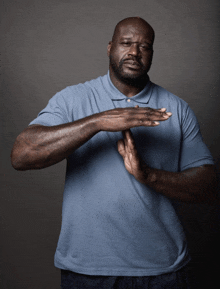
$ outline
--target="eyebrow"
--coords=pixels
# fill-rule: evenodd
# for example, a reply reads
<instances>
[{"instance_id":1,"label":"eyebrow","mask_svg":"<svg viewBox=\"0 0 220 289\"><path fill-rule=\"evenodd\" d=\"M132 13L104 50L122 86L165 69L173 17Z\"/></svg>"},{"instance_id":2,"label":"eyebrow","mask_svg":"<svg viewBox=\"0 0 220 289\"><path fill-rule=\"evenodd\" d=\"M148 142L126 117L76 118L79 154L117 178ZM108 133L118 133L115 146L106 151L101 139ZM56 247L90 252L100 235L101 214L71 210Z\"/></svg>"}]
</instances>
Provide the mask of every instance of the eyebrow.
<instances>
[{"instance_id":1,"label":"eyebrow","mask_svg":"<svg viewBox=\"0 0 220 289\"><path fill-rule=\"evenodd\" d=\"M131 40L133 39L130 37L122 36L120 40L120 41L124 40L128 40L132 42L133 43L140 43L136 41L136 42ZM142 42L150 45L151 45L153 44L147 41L144 41Z\"/></svg>"}]
</instances>

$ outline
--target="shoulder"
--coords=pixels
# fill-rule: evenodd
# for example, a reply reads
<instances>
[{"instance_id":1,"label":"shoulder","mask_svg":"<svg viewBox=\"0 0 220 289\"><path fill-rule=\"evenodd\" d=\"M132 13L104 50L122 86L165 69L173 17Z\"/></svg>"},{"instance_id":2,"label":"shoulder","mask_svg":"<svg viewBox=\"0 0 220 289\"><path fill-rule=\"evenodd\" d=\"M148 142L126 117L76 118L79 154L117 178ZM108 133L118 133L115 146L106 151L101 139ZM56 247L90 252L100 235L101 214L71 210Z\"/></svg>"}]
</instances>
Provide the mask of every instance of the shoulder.
<instances>
[{"instance_id":1,"label":"shoulder","mask_svg":"<svg viewBox=\"0 0 220 289\"><path fill-rule=\"evenodd\" d=\"M74 85L69 86L59 92L64 96L76 96L79 94L81 96L89 94L92 90L97 89L102 89L104 80L106 77L106 75L102 76L100 76L95 79L90 80L83 83L81 83Z\"/></svg>"},{"instance_id":2,"label":"shoulder","mask_svg":"<svg viewBox=\"0 0 220 289\"><path fill-rule=\"evenodd\" d=\"M71 106L72 103L76 104L86 100L90 98L91 94L93 94L93 92L98 90L103 89L103 81L106 77L106 74L105 76L101 76L95 79L90 80L83 83L81 83L73 85L68 86L65 88L56 93L50 100L50 102L54 102L65 105Z\"/></svg>"},{"instance_id":3,"label":"shoulder","mask_svg":"<svg viewBox=\"0 0 220 289\"><path fill-rule=\"evenodd\" d=\"M168 102L172 107L177 106L185 108L189 107L189 104L181 98L174 94L170 92L164 88L158 85L153 83L155 93L156 93L158 98L162 99L166 102Z\"/></svg>"},{"instance_id":4,"label":"shoulder","mask_svg":"<svg viewBox=\"0 0 220 289\"><path fill-rule=\"evenodd\" d=\"M172 120L174 121L178 120L179 123L183 125L187 123L191 123L192 122L196 123L198 122L195 114L186 101L162 87L153 83L153 85L154 97L157 98L158 106L159 107L163 107L167 108L167 111L169 111L173 113Z\"/></svg>"}]
</instances>

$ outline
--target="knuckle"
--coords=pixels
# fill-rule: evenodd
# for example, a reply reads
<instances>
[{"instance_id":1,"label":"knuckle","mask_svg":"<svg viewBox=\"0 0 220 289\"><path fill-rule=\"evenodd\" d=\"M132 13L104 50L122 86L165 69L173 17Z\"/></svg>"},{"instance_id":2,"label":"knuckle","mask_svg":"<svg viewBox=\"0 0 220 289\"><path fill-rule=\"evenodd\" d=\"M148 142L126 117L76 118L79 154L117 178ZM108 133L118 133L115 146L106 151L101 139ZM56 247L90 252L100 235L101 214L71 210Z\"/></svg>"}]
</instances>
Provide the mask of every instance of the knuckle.
<instances>
[{"instance_id":1,"label":"knuckle","mask_svg":"<svg viewBox=\"0 0 220 289\"><path fill-rule=\"evenodd\" d=\"M146 120L146 125L149 126L154 126L154 121L152 121L148 120L147 122Z\"/></svg>"},{"instance_id":2,"label":"knuckle","mask_svg":"<svg viewBox=\"0 0 220 289\"><path fill-rule=\"evenodd\" d=\"M147 112L145 114L145 118L148 120L150 120L151 114L152 116L152 111Z\"/></svg>"}]
</instances>

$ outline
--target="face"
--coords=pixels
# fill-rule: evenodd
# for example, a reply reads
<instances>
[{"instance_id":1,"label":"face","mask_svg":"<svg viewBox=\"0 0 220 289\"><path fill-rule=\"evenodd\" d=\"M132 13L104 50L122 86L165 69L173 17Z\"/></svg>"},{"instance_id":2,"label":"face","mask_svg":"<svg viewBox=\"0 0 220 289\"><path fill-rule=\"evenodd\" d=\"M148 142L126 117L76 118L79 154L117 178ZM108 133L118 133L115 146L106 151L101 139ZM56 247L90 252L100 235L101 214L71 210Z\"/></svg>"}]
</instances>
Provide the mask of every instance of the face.
<instances>
[{"instance_id":1,"label":"face","mask_svg":"<svg viewBox=\"0 0 220 289\"><path fill-rule=\"evenodd\" d=\"M134 84L141 80L146 79L147 75L151 65L153 54L153 36L150 30L147 29L146 26L138 25L127 25L119 28L118 32L108 46L108 54L110 61L110 70L114 77L123 82L131 84Z\"/></svg>"}]
</instances>

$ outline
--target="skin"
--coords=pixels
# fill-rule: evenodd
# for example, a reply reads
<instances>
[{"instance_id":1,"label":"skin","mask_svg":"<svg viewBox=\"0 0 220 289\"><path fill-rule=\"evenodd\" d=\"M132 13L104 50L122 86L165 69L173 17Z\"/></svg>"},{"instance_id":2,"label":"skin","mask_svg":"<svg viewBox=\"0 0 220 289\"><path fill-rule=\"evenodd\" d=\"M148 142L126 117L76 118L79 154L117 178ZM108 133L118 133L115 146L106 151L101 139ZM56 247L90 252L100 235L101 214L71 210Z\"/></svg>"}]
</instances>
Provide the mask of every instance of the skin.
<instances>
[{"instance_id":1,"label":"skin","mask_svg":"<svg viewBox=\"0 0 220 289\"><path fill-rule=\"evenodd\" d=\"M145 21L139 18L127 18L116 26L112 40L109 43L107 50L110 61L109 72L110 70L110 76L113 83L124 95L131 97L140 92L146 85L147 74L151 66L153 54L154 31L150 25Z\"/></svg>"},{"instance_id":2,"label":"skin","mask_svg":"<svg viewBox=\"0 0 220 289\"><path fill-rule=\"evenodd\" d=\"M217 181L215 169L213 165L204 165L199 167L191 168L181 172L171 172L150 168L143 162L139 156L136 148L134 139L130 130L127 130L123 132L124 139L118 140L118 150L122 157L123 157L125 166L128 172L134 176L138 181L154 189L155 191L164 195L171 199L181 202L192 203L206 203L211 205L219 202L217 191Z\"/></svg>"},{"instance_id":3,"label":"skin","mask_svg":"<svg viewBox=\"0 0 220 289\"><path fill-rule=\"evenodd\" d=\"M182 172L174 173L168 172L147 167L140 158L135 146L135 142L131 133L130 129L135 127L142 126L153 127L159 125L159 121L166 121L173 114L170 112L166 112L166 108L159 109L143 108L136 107L132 108L119 108L98 113L67 124L50 127L39 125L34 125L27 128L17 137L11 155L12 166L18 170L40 169L50 166L59 162L66 158L78 148L94 136L101 131L108 131L112 132L123 131L124 138L118 141L118 150L124 160L125 168L140 182L155 189L157 192L174 199L185 202L205 202L212 203L217 200L216 189L216 175L214 170L214 166L209 165L190 169ZM153 54L154 31L148 23L139 17L130 17L119 22L115 29L112 40L108 45L107 51L110 61L109 68L111 80L118 90L128 97L131 97L141 91L145 86L148 80L147 75L151 65Z\"/></svg>"}]
</instances>

